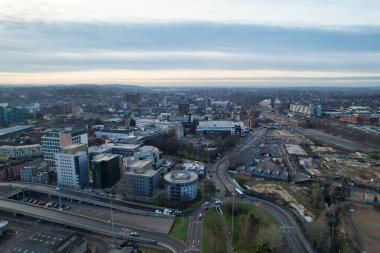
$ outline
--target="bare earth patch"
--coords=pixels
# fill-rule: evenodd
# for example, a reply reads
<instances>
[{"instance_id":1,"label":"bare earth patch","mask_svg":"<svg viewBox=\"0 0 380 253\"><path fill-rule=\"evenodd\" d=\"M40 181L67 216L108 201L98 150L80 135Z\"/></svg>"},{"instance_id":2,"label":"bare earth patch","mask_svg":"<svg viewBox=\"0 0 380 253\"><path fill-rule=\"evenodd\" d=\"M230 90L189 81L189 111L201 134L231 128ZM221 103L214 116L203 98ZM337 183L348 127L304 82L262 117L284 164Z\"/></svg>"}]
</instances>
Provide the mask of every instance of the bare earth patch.
<instances>
[{"instance_id":1,"label":"bare earth patch","mask_svg":"<svg viewBox=\"0 0 380 253\"><path fill-rule=\"evenodd\" d=\"M364 204L354 203L350 205L350 210L347 211L349 212L347 215L351 222L352 226L351 237L359 242L363 251L365 251L368 253L377 253L380 249L379 245L380 237L380 227L378 223L380 219L380 212L371 206Z\"/></svg>"}]
</instances>

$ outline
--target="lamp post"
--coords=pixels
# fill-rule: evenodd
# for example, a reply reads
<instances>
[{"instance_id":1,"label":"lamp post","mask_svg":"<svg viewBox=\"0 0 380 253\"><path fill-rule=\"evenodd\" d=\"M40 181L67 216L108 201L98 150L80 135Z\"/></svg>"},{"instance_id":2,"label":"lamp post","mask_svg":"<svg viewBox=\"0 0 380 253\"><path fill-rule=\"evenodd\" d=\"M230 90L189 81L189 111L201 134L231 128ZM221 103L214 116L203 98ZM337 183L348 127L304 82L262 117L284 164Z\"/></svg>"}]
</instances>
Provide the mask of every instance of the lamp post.
<instances>
[{"instance_id":1,"label":"lamp post","mask_svg":"<svg viewBox=\"0 0 380 253\"><path fill-rule=\"evenodd\" d=\"M232 195L233 199L232 197L232 218L231 216L232 220L231 218L232 223L231 228L231 246L233 242L234 228L234 198L235 194L233 191Z\"/></svg>"},{"instance_id":2,"label":"lamp post","mask_svg":"<svg viewBox=\"0 0 380 253\"><path fill-rule=\"evenodd\" d=\"M56 191L58 192L59 202L59 207L62 208L61 195L61 190L59 186L59 185L58 181L57 184Z\"/></svg>"},{"instance_id":3,"label":"lamp post","mask_svg":"<svg viewBox=\"0 0 380 253\"><path fill-rule=\"evenodd\" d=\"M115 244L115 234L114 225L113 210L112 201L111 194L113 193L110 193L109 196L110 203L111 219L112 232L113 242L112 240L113 244Z\"/></svg>"}]
</instances>

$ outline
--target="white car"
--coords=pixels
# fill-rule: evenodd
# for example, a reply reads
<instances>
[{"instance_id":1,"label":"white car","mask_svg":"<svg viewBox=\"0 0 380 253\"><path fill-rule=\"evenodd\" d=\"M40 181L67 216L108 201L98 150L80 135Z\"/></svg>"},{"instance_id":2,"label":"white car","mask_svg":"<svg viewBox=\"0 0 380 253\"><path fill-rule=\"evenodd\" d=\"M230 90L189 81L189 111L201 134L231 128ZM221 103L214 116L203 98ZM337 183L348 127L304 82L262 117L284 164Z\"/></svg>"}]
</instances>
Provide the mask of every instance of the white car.
<instances>
[{"instance_id":1,"label":"white car","mask_svg":"<svg viewBox=\"0 0 380 253\"><path fill-rule=\"evenodd\" d=\"M130 232L130 235L133 236L138 237L139 235L139 233L135 231Z\"/></svg>"},{"instance_id":2,"label":"white car","mask_svg":"<svg viewBox=\"0 0 380 253\"><path fill-rule=\"evenodd\" d=\"M155 213L157 214L161 214L163 213L159 210L156 210Z\"/></svg>"},{"instance_id":3,"label":"white car","mask_svg":"<svg viewBox=\"0 0 380 253\"><path fill-rule=\"evenodd\" d=\"M220 200L216 200L215 203L215 205L220 205L222 202Z\"/></svg>"}]
</instances>

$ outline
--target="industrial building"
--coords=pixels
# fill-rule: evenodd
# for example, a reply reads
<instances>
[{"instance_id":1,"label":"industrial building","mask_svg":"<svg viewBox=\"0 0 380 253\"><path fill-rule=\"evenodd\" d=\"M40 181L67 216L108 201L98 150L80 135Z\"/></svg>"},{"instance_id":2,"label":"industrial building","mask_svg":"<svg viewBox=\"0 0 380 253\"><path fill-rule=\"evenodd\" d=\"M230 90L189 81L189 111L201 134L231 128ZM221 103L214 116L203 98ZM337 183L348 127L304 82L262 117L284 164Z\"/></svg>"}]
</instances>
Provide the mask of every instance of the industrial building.
<instances>
[{"instance_id":1,"label":"industrial building","mask_svg":"<svg viewBox=\"0 0 380 253\"><path fill-rule=\"evenodd\" d=\"M290 111L293 112L307 115L312 116L316 116L320 117L322 114L322 107L321 105L317 105L317 106L312 104L306 105L295 104L291 104L290 107Z\"/></svg>"},{"instance_id":2,"label":"industrial building","mask_svg":"<svg viewBox=\"0 0 380 253\"><path fill-rule=\"evenodd\" d=\"M249 132L249 127L245 126L243 122L225 121L200 121L198 127L197 125L196 132L199 133L203 133L205 134L209 133L220 134L235 135L239 135L243 137L247 136Z\"/></svg>"},{"instance_id":3,"label":"industrial building","mask_svg":"<svg viewBox=\"0 0 380 253\"><path fill-rule=\"evenodd\" d=\"M168 173L164 176L165 182L166 197L170 200L180 202L187 201L191 201L197 197L197 188L198 176L196 173L189 171L185 171L179 170L181 171L173 171Z\"/></svg>"}]
</instances>

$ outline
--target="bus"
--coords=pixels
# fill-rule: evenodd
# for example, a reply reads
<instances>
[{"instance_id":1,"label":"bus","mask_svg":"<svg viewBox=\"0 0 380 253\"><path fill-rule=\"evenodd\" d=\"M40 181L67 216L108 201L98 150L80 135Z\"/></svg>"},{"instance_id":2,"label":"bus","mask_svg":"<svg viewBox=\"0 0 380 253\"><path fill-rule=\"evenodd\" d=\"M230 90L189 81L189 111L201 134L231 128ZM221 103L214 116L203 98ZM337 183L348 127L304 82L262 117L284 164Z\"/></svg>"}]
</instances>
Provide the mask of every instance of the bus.
<instances>
[{"instance_id":1,"label":"bus","mask_svg":"<svg viewBox=\"0 0 380 253\"><path fill-rule=\"evenodd\" d=\"M235 188L235 192L242 198L244 197L244 195L243 191L239 190L241 189Z\"/></svg>"}]
</instances>

